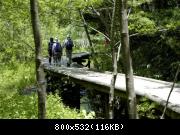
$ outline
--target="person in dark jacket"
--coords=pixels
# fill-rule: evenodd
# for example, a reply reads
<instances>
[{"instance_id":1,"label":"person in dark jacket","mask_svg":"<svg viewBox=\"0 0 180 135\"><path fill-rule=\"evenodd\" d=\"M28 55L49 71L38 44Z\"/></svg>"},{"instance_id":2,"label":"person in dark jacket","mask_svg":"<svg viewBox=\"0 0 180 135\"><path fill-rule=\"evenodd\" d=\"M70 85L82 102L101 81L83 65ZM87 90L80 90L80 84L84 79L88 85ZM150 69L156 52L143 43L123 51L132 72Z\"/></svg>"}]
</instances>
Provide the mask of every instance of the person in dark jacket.
<instances>
[{"instance_id":1,"label":"person in dark jacket","mask_svg":"<svg viewBox=\"0 0 180 135\"><path fill-rule=\"evenodd\" d=\"M58 38L55 38L55 41L52 48L52 53L54 65L58 66L59 65L60 67L61 63L62 49L60 42L59 40L58 42Z\"/></svg>"},{"instance_id":2,"label":"person in dark jacket","mask_svg":"<svg viewBox=\"0 0 180 135\"><path fill-rule=\"evenodd\" d=\"M67 39L65 40L63 48L65 47L66 49L66 56L68 60L67 64L68 68L72 62L72 55L73 47L74 45L72 40L70 36L71 35L67 35Z\"/></svg>"},{"instance_id":3,"label":"person in dark jacket","mask_svg":"<svg viewBox=\"0 0 180 135\"><path fill-rule=\"evenodd\" d=\"M54 42L52 37L51 37L49 42L48 45L48 49L49 59L49 63L51 66L52 58L52 47Z\"/></svg>"}]
</instances>

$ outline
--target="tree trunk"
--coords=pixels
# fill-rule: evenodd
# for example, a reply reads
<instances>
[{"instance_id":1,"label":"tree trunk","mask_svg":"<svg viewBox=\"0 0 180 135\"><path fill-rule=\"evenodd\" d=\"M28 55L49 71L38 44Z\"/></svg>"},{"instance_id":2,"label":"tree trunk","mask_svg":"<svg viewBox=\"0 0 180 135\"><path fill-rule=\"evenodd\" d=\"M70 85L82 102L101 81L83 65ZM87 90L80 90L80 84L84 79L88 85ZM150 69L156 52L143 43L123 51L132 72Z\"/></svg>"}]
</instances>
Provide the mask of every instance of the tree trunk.
<instances>
[{"instance_id":1,"label":"tree trunk","mask_svg":"<svg viewBox=\"0 0 180 135\"><path fill-rule=\"evenodd\" d=\"M132 62L130 53L129 38L128 26L127 13L127 0L119 0L120 2L121 18L120 16L121 28L121 40L123 52L124 60L125 73L126 79L126 88L127 96L128 106L128 110L129 118L132 119L136 119L137 117L136 100L136 95L134 90L134 86L133 73Z\"/></svg>"},{"instance_id":2,"label":"tree trunk","mask_svg":"<svg viewBox=\"0 0 180 135\"><path fill-rule=\"evenodd\" d=\"M92 42L89 34L87 24L82 13L80 9L79 8L79 13L81 17L85 31L88 39L91 51L93 59L97 69L99 69L99 65L95 57L95 54Z\"/></svg>"},{"instance_id":3,"label":"tree trunk","mask_svg":"<svg viewBox=\"0 0 180 135\"><path fill-rule=\"evenodd\" d=\"M109 98L109 119L113 119L114 117L114 94L115 84L117 76L117 53L114 54L113 68L113 72L112 76L110 89Z\"/></svg>"},{"instance_id":4,"label":"tree trunk","mask_svg":"<svg viewBox=\"0 0 180 135\"><path fill-rule=\"evenodd\" d=\"M31 16L32 25L34 38L35 44L35 54L36 70L36 76L38 87L38 118L41 119L45 119L46 115L46 109L45 105L46 97L46 91L45 80L45 76L43 68L41 64L41 41L40 28L39 24L38 9L37 0L30 0Z\"/></svg>"},{"instance_id":5,"label":"tree trunk","mask_svg":"<svg viewBox=\"0 0 180 135\"><path fill-rule=\"evenodd\" d=\"M115 31L115 22L117 7L117 0L115 0L114 3L112 18L111 25L111 31L110 35L111 43L110 41L111 45L110 43L111 48L112 58L113 72L111 82L110 88L109 99L109 119L113 119L114 117L114 104L113 106L114 98L114 93L115 85L117 74L117 53L115 51L115 46L114 48L115 43L115 39L114 35Z\"/></svg>"}]
</instances>

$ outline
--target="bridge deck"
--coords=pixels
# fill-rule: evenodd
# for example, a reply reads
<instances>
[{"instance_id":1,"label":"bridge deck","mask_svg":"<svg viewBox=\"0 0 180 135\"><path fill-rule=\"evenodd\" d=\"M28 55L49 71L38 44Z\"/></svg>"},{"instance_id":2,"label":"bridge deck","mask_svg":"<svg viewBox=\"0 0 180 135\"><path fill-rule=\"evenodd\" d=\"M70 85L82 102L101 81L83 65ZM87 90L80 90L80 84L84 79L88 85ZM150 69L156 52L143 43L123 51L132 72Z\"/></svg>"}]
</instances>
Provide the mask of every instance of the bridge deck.
<instances>
[{"instance_id":1,"label":"bridge deck","mask_svg":"<svg viewBox=\"0 0 180 135\"><path fill-rule=\"evenodd\" d=\"M67 76L75 82L80 84L86 87L94 88L101 91L108 93L109 91L110 84L112 75L108 72L106 73L102 73L86 70L88 69L80 68L72 68L74 67L69 68L65 67L58 67L50 66L46 63L44 69L53 72L61 76ZM135 76L134 77L134 85L136 94L140 96L144 96L153 101L157 102L162 105L164 106L166 102L169 93L172 86L172 83L143 77ZM168 105L168 108L174 111L175 112L180 114L180 85L176 84L172 93L171 94ZM116 83L115 86L115 95L125 96L125 90L126 92L125 85L125 75L119 73L117 77Z\"/></svg>"},{"instance_id":2,"label":"bridge deck","mask_svg":"<svg viewBox=\"0 0 180 135\"><path fill-rule=\"evenodd\" d=\"M47 59L45 59L43 64L45 70L59 75L60 76L67 76L73 81L87 88L93 88L100 91L107 93L109 93L110 87L111 78L112 76L110 72L101 73L99 72L90 71L86 68L75 68L71 67L69 68L65 67L66 59L64 56L62 59L62 67L58 67L49 65ZM143 77L138 76L134 76L134 83L135 91L137 96L144 96L151 100L156 102L163 106L165 106L168 95L172 86L172 83ZM175 86L172 93L171 94L168 105L168 109L169 109L176 113L180 114L180 84L175 84ZM119 73L116 80L115 87L115 95L124 96L126 96L125 91L126 91L125 84L125 75ZM79 53L81 54L76 54L72 55L73 61L78 61L75 59L88 59L90 55L89 53Z\"/></svg>"}]
</instances>

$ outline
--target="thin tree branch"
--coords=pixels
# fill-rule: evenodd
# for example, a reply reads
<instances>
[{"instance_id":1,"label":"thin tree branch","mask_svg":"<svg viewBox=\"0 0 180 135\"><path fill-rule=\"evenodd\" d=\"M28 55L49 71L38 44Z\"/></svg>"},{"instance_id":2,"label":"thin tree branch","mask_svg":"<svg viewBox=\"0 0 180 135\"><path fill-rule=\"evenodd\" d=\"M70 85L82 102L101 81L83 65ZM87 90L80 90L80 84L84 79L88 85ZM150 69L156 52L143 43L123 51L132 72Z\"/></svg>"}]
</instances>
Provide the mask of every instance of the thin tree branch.
<instances>
[{"instance_id":1,"label":"thin tree branch","mask_svg":"<svg viewBox=\"0 0 180 135\"><path fill-rule=\"evenodd\" d=\"M91 9L93 13L94 13L98 16L100 16L100 13L92 6L94 5L91 5Z\"/></svg>"},{"instance_id":2,"label":"thin tree branch","mask_svg":"<svg viewBox=\"0 0 180 135\"><path fill-rule=\"evenodd\" d=\"M141 34L139 33L135 33L131 35L128 36L131 37Z\"/></svg>"},{"instance_id":3,"label":"thin tree branch","mask_svg":"<svg viewBox=\"0 0 180 135\"><path fill-rule=\"evenodd\" d=\"M99 31L91 26L88 25L88 27L101 34L106 38L109 40L107 41L111 41L110 38L103 33Z\"/></svg>"},{"instance_id":4,"label":"thin tree branch","mask_svg":"<svg viewBox=\"0 0 180 135\"><path fill-rule=\"evenodd\" d=\"M114 46L114 47L118 45L120 43L120 39Z\"/></svg>"},{"instance_id":5,"label":"thin tree branch","mask_svg":"<svg viewBox=\"0 0 180 135\"><path fill-rule=\"evenodd\" d=\"M92 6L94 5L91 5L91 8L93 9L91 9L93 12L94 13L97 15L106 28L106 29L109 34L109 28L107 22L103 16Z\"/></svg>"},{"instance_id":6,"label":"thin tree branch","mask_svg":"<svg viewBox=\"0 0 180 135\"><path fill-rule=\"evenodd\" d=\"M139 33L136 33L132 34L128 37L131 37L136 36L142 34L140 35L145 35L140 33ZM170 30L168 29L160 29L156 31L162 32Z\"/></svg>"},{"instance_id":7,"label":"thin tree branch","mask_svg":"<svg viewBox=\"0 0 180 135\"><path fill-rule=\"evenodd\" d=\"M129 16L131 12L131 7L128 11L127 19L128 17L129 19Z\"/></svg>"},{"instance_id":8,"label":"thin tree branch","mask_svg":"<svg viewBox=\"0 0 180 135\"><path fill-rule=\"evenodd\" d=\"M169 30L167 29L159 29L158 31L160 32L167 31Z\"/></svg>"},{"instance_id":9,"label":"thin tree branch","mask_svg":"<svg viewBox=\"0 0 180 135\"><path fill-rule=\"evenodd\" d=\"M111 7L107 7L105 8L100 8L96 9L97 13L99 11L109 10L113 10L113 8Z\"/></svg>"},{"instance_id":10,"label":"thin tree branch","mask_svg":"<svg viewBox=\"0 0 180 135\"><path fill-rule=\"evenodd\" d=\"M94 51L95 53L93 46L93 44L91 40L90 35L88 31L88 26L82 12L80 9L78 9L79 13L80 16L84 25L84 28L88 39L91 51L94 62L97 67L98 70L99 68L99 66L97 65L99 65L97 60L95 56L94 55Z\"/></svg>"},{"instance_id":11,"label":"thin tree branch","mask_svg":"<svg viewBox=\"0 0 180 135\"><path fill-rule=\"evenodd\" d=\"M175 84L176 81L179 73L180 68L180 64L179 64L176 72L173 84L169 94L167 100L165 107L163 111L163 113L161 117L161 119L164 119L164 116L166 112L169 100L171 94L174 88Z\"/></svg>"},{"instance_id":12,"label":"thin tree branch","mask_svg":"<svg viewBox=\"0 0 180 135\"><path fill-rule=\"evenodd\" d=\"M35 52L35 48L34 48L29 44L23 40L20 41L22 42L30 48L31 48L31 50ZM18 42L19 42L19 41L18 40Z\"/></svg>"},{"instance_id":13,"label":"thin tree branch","mask_svg":"<svg viewBox=\"0 0 180 135\"><path fill-rule=\"evenodd\" d=\"M119 62L120 56L121 46L121 42L118 48L118 53L117 58L117 62Z\"/></svg>"}]
</instances>

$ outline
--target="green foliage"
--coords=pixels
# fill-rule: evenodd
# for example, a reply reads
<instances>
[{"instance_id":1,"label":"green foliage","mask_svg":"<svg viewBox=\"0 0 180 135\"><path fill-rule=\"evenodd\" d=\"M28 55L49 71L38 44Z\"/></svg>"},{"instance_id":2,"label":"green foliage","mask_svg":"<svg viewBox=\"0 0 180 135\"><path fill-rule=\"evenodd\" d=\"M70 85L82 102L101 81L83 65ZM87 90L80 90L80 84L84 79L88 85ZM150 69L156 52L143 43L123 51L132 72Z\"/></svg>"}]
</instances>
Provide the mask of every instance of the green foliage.
<instances>
[{"instance_id":1,"label":"green foliage","mask_svg":"<svg viewBox=\"0 0 180 135\"><path fill-rule=\"evenodd\" d=\"M147 17L147 16L142 10L141 12L134 14L130 15L129 20L129 29L131 32L132 33L148 34L154 34L152 33L156 32L156 26L154 21Z\"/></svg>"},{"instance_id":2,"label":"green foliage","mask_svg":"<svg viewBox=\"0 0 180 135\"><path fill-rule=\"evenodd\" d=\"M179 16L180 9L176 8L173 9L161 10L160 10L157 12L153 12L152 15L153 20L158 24L158 28L161 29L163 29L174 30L178 27L180 26L180 22L176 20L179 20L180 18L180 14Z\"/></svg>"},{"instance_id":3,"label":"green foliage","mask_svg":"<svg viewBox=\"0 0 180 135\"><path fill-rule=\"evenodd\" d=\"M3 93L12 92L12 93L17 91L21 91L21 89L25 88L27 86L31 85L35 83L35 79L34 64L29 63L28 65L27 63L21 64L17 62L18 63L9 64L5 66L1 67L2 68L1 70L2 72L0 74L1 78L0 79L0 92Z\"/></svg>"},{"instance_id":4,"label":"green foliage","mask_svg":"<svg viewBox=\"0 0 180 135\"><path fill-rule=\"evenodd\" d=\"M0 67L1 71L0 76L1 76L0 81L0 119L37 119L38 113L38 101L37 94L31 92L30 91L28 95L22 95L24 90L31 90L29 89L31 85L35 85L35 81L34 64L29 63L31 64L26 63L22 64L16 63L16 64ZM87 119L94 118L94 117L93 113L87 113L83 110L79 112L76 110L65 106L59 96L50 94L47 97L46 105L47 109L47 118L52 119L83 119L89 118Z\"/></svg>"},{"instance_id":5,"label":"green foliage","mask_svg":"<svg viewBox=\"0 0 180 135\"><path fill-rule=\"evenodd\" d=\"M36 93L34 93L30 95L20 95L17 93L16 93L11 96L6 95L1 93L0 96L0 119L37 119L38 113L37 97ZM64 106L58 95L51 95L51 94L47 96L46 107L47 105L47 117L45 118L52 119L90 119L94 118L94 113L92 112L88 114L83 110L80 112L74 109L70 109L69 107Z\"/></svg>"},{"instance_id":6,"label":"green foliage","mask_svg":"<svg viewBox=\"0 0 180 135\"><path fill-rule=\"evenodd\" d=\"M22 1L12 1L8 0L6 1L2 1L0 11L0 22L1 34L0 32L2 55L0 56L0 60L5 63L8 63L18 59L18 60L23 61L32 59L32 53L34 53L32 50L32 46L34 45L30 43L34 40L32 40L31 26L30 21L29 6L29 2L28 0ZM29 38L24 38L27 37Z\"/></svg>"},{"instance_id":7,"label":"green foliage","mask_svg":"<svg viewBox=\"0 0 180 135\"><path fill-rule=\"evenodd\" d=\"M77 1L73 1L74 6L77 8L82 8L87 7L92 5L95 6L99 6L102 2L104 0L75 0Z\"/></svg>"},{"instance_id":8,"label":"green foliage","mask_svg":"<svg viewBox=\"0 0 180 135\"><path fill-rule=\"evenodd\" d=\"M133 6L136 7L142 5L144 3L149 3L153 1L151 0L135 0L131 1L128 1L128 4Z\"/></svg>"},{"instance_id":9,"label":"green foliage","mask_svg":"<svg viewBox=\"0 0 180 135\"><path fill-rule=\"evenodd\" d=\"M11 96L9 96L4 94L0 94L0 113L0 118L3 119L33 119L37 118L37 96L24 96L20 95L17 93L16 93Z\"/></svg>"},{"instance_id":10,"label":"green foliage","mask_svg":"<svg viewBox=\"0 0 180 135\"><path fill-rule=\"evenodd\" d=\"M2 1L0 7L0 27L1 31L0 35L1 41L1 46L0 50L3 52L0 55L0 60L4 63L10 63L18 60L21 62L32 60L34 57L34 43L32 31L30 12L29 13L30 7L29 0L19 1L14 1L8 0L6 1ZM42 45L43 55L47 57L47 44L50 37L55 37L57 36L60 40L60 42L63 42L67 34L71 34L74 39L79 38L76 32L84 30L79 27L74 26L80 23L80 18L77 9L84 9L89 6L93 5L95 7L99 6L103 1L101 0L90 0L86 1L82 0L71 1L67 0L61 0L57 1L49 0L44 1L44 0L39 1L39 12L41 29L42 41L43 47Z\"/></svg>"},{"instance_id":11,"label":"green foliage","mask_svg":"<svg viewBox=\"0 0 180 135\"><path fill-rule=\"evenodd\" d=\"M159 110L155 109L159 107L159 105L151 101L144 97L142 98L141 98L137 106L138 116L139 114L140 119L159 119L161 114L160 115L158 111Z\"/></svg>"},{"instance_id":12,"label":"green foliage","mask_svg":"<svg viewBox=\"0 0 180 135\"><path fill-rule=\"evenodd\" d=\"M65 106L62 102L59 96L57 95L49 95L47 99L47 118L52 119L79 119L87 117L86 116L83 112L79 113L78 112L78 111L74 109L70 109L70 108Z\"/></svg>"},{"instance_id":13,"label":"green foliage","mask_svg":"<svg viewBox=\"0 0 180 135\"><path fill-rule=\"evenodd\" d=\"M175 69L174 71L175 67L173 63L178 63L180 54L179 37L178 39L179 31L179 27L180 25L178 21L180 17L179 13L179 9L173 6L167 9L155 9L153 10L148 8L152 8L151 3L147 3L146 7L142 7L141 3L138 7L134 8L134 12L129 16L129 28L131 34L138 33L138 35L129 39L131 39L131 43L133 50L132 52L133 56L133 62L134 70L135 74L142 76L169 81L173 81ZM167 4L171 5L172 0Z\"/></svg>"},{"instance_id":14,"label":"green foliage","mask_svg":"<svg viewBox=\"0 0 180 135\"><path fill-rule=\"evenodd\" d=\"M0 113L0 118L36 118L36 113L38 112L34 111L36 107L36 101L34 96L22 96L17 93L17 92L22 90L23 89L27 86L31 85L35 83L34 68L33 64L29 64L25 63L24 64L16 63L11 64L13 65L8 64L1 67L1 71L2 71L0 74L1 78L0 79Z\"/></svg>"},{"instance_id":15,"label":"green foliage","mask_svg":"<svg viewBox=\"0 0 180 135\"><path fill-rule=\"evenodd\" d=\"M0 2L0 27L1 31L0 36L1 41L0 52L1 50L0 57L0 99L0 118L37 118L37 97L35 94L28 96L19 95L16 93L21 93L25 89L35 85L35 67L33 63L27 64L26 61L31 62L34 58L35 53L34 50L34 41L32 33L31 21L29 9L29 0L20 1L20 0L5 0ZM176 70L176 66L179 61L180 52L179 39L180 16L179 11L180 9L173 6L167 9L153 9L152 4L152 0L135 0L133 1L128 1L128 3L132 9L129 18L129 29L131 34L139 33L137 37L131 37L131 44L133 48L133 60L134 70L138 75L152 77L158 79L169 80L173 80L174 75ZM39 12L41 28L43 56L47 56L47 44L50 36L59 38L61 43L62 43L67 34L71 34L76 46L74 52L86 51L90 48L81 47L78 41L81 39L87 39L84 33L81 20L77 11L77 9L81 9L84 13L89 13L93 16L94 15L89 7L93 6L96 9L101 8L112 7L112 1L102 0L75 0L71 1L67 0L39 0ZM77 110L73 110L63 105L61 100L57 96L49 95L47 98L47 109L48 118L92 118L94 117L93 113L88 114L84 110L77 114ZM109 47L104 47L104 40L102 36L98 35L93 36L91 35L94 46L96 52L103 52L96 55L101 71L108 70L112 70L112 62ZM155 105L146 101L139 106L138 106L140 115L144 116L146 111L150 118L155 118L152 115L152 109ZM90 18L89 23L98 30L100 25L97 22ZM176 0L170 0L167 4L174 5L170 3L176 3ZM99 12L105 17L103 10ZM147 4L150 6L144 5L142 8L142 4ZM147 68L148 64L152 65L148 68ZM111 11L109 11L109 15L111 15ZM110 26L109 20L107 20ZM120 60L121 63L124 60Z\"/></svg>"},{"instance_id":16,"label":"green foliage","mask_svg":"<svg viewBox=\"0 0 180 135\"><path fill-rule=\"evenodd\" d=\"M178 41L178 37L174 36L167 36L165 41L168 46L170 46L171 49L174 50L175 53L179 56L180 56L180 47L179 42L176 41Z\"/></svg>"}]
</instances>

